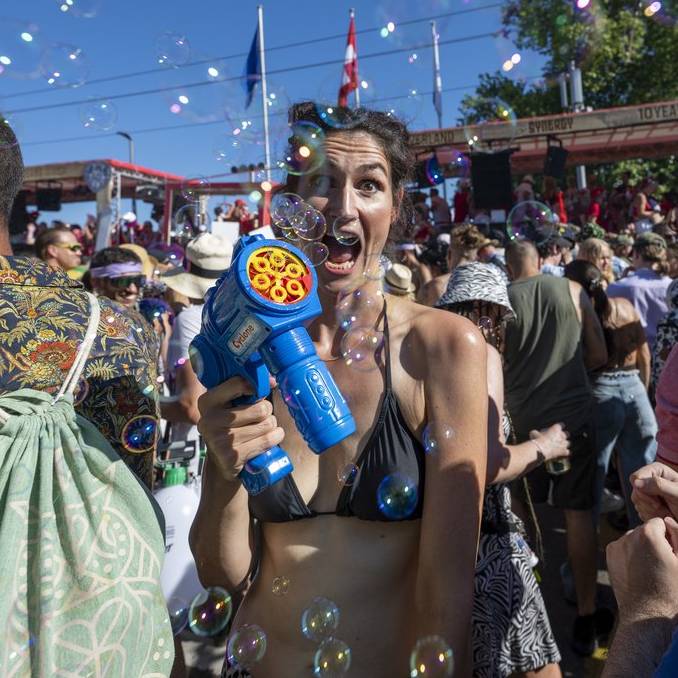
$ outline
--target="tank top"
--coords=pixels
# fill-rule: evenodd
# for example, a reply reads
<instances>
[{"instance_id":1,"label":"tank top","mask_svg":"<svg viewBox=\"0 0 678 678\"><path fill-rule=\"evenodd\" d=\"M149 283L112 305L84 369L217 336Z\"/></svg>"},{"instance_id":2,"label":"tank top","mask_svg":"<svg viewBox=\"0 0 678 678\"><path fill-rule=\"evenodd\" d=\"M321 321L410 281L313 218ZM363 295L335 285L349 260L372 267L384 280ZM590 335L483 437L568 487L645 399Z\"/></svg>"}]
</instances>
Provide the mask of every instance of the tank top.
<instances>
[{"instance_id":1,"label":"tank top","mask_svg":"<svg viewBox=\"0 0 678 678\"><path fill-rule=\"evenodd\" d=\"M583 358L580 322L569 290L569 279L538 275L510 284L509 297L516 316L507 326L504 370L507 407L512 419L518 441L522 442L528 438L530 430L543 428L562 421L570 432L575 432L588 421L591 401L591 390Z\"/></svg>"}]
</instances>

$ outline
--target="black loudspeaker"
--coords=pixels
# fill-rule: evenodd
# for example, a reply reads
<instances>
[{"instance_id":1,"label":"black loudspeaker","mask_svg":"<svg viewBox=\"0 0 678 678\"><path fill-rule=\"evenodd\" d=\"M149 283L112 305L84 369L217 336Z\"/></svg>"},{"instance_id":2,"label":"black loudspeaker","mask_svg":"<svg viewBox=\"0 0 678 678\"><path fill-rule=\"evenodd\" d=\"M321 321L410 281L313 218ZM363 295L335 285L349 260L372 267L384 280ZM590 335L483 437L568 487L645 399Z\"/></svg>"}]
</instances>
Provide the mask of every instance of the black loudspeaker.
<instances>
[{"instance_id":1,"label":"black loudspeaker","mask_svg":"<svg viewBox=\"0 0 678 678\"><path fill-rule=\"evenodd\" d=\"M61 187L56 188L50 187L48 188L36 188L36 206L38 211L60 211L61 207L62 190Z\"/></svg>"},{"instance_id":2,"label":"black loudspeaker","mask_svg":"<svg viewBox=\"0 0 678 678\"><path fill-rule=\"evenodd\" d=\"M513 202L513 195L510 166L510 160L511 150L495 153L471 153L471 176L473 191L473 201L476 208L487 209L509 209Z\"/></svg>"},{"instance_id":3,"label":"black loudspeaker","mask_svg":"<svg viewBox=\"0 0 678 678\"><path fill-rule=\"evenodd\" d=\"M10 235L15 235L25 232L29 219L26 207L27 205L27 191L20 191L17 195L14 201L11 212L9 224L9 229Z\"/></svg>"},{"instance_id":4,"label":"black loudspeaker","mask_svg":"<svg viewBox=\"0 0 678 678\"><path fill-rule=\"evenodd\" d=\"M565 171L568 154L568 151L560 146L551 145L547 147L547 152L544 164L544 175L550 177L554 178L562 182L565 178Z\"/></svg>"}]
</instances>

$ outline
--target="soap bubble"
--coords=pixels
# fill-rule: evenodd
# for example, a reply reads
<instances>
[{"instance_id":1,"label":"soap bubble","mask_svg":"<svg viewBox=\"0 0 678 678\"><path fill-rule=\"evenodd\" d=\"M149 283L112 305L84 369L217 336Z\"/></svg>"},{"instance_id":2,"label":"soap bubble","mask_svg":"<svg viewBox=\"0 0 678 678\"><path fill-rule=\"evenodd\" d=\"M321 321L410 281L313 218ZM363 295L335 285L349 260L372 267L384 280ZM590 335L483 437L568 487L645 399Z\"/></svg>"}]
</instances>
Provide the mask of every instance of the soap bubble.
<instances>
[{"instance_id":1,"label":"soap bubble","mask_svg":"<svg viewBox=\"0 0 678 678\"><path fill-rule=\"evenodd\" d=\"M339 217L333 222L332 233L336 240L343 245L349 246L359 242L359 238L357 234L345 230L347 227L358 228L358 222L356 218Z\"/></svg>"},{"instance_id":2,"label":"soap bubble","mask_svg":"<svg viewBox=\"0 0 678 678\"><path fill-rule=\"evenodd\" d=\"M121 436L122 445L128 452L138 454L150 451L155 447L157 430L157 421L154 417L143 415L139 415L127 422L124 427Z\"/></svg>"},{"instance_id":3,"label":"soap bubble","mask_svg":"<svg viewBox=\"0 0 678 678\"><path fill-rule=\"evenodd\" d=\"M320 119L328 126L337 129L341 129L358 123L365 118L366 113L363 108L357 109L350 109L340 108L336 102L336 91L335 89L334 99L330 96L321 96L315 105L316 111Z\"/></svg>"},{"instance_id":4,"label":"soap bubble","mask_svg":"<svg viewBox=\"0 0 678 678\"><path fill-rule=\"evenodd\" d=\"M338 627L340 614L337 605L329 599L322 597L316 597L302 613L301 624L302 633L307 638L316 642L320 642L326 638L330 637Z\"/></svg>"},{"instance_id":5,"label":"soap bubble","mask_svg":"<svg viewBox=\"0 0 678 678\"><path fill-rule=\"evenodd\" d=\"M168 612L173 635L178 635L185 629L188 624L188 604L183 600L176 597L172 597L167 601Z\"/></svg>"},{"instance_id":6,"label":"soap bubble","mask_svg":"<svg viewBox=\"0 0 678 678\"><path fill-rule=\"evenodd\" d=\"M314 656L314 676L325 678L338 678L346 674L350 668L351 664L351 651L346 643L336 638L331 637L324 640L320 645Z\"/></svg>"},{"instance_id":7,"label":"soap bubble","mask_svg":"<svg viewBox=\"0 0 678 678\"><path fill-rule=\"evenodd\" d=\"M227 648L227 655L229 663L233 666L241 666L247 669L262 659L266 651L267 643L266 633L258 626L254 624L245 624L234 631L229 638Z\"/></svg>"},{"instance_id":8,"label":"soap bubble","mask_svg":"<svg viewBox=\"0 0 678 678\"><path fill-rule=\"evenodd\" d=\"M200 86L189 86L178 84L175 73L171 72L166 74L160 81L161 94L166 108L173 116L182 118L191 123L224 123L220 127L219 144L231 156L240 153L230 131L232 123L229 117L229 103L233 95L228 83L222 79L229 73L223 66L216 67L212 65L199 73L193 80L197 77ZM200 61L206 61L210 57L200 55ZM209 73L211 68L213 73L220 75L212 77Z\"/></svg>"},{"instance_id":9,"label":"soap bubble","mask_svg":"<svg viewBox=\"0 0 678 678\"><path fill-rule=\"evenodd\" d=\"M410 656L410 678L443 678L452 676L454 666L452 649L441 636L431 635L418 640Z\"/></svg>"},{"instance_id":10,"label":"soap bubble","mask_svg":"<svg viewBox=\"0 0 678 678\"><path fill-rule=\"evenodd\" d=\"M192 203L179 208L173 218L174 231L177 236L181 236L184 235L192 237L198 225L199 217L197 214L196 205Z\"/></svg>"},{"instance_id":11,"label":"soap bubble","mask_svg":"<svg viewBox=\"0 0 678 678\"><path fill-rule=\"evenodd\" d=\"M302 248L303 252L309 260L313 267L317 267L326 261L329 255L329 251L326 245L320 242L307 242Z\"/></svg>"},{"instance_id":12,"label":"soap bubble","mask_svg":"<svg viewBox=\"0 0 678 678\"><path fill-rule=\"evenodd\" d=\"M303 240L310 241L319 240L325 235L326 229L326 221L323 214L309 205L304 205L291 216L288 221L294 232Z\"/></svg>"},{"instance_id":13,"label":"soap bubble","mask_svg":"<svg viewBox=\"0 0 678 678\"><path fill-rule=\"evenodd\" d=\"M510 106L500 98L480 98L475 112L464 120L464 132L469 150L475 152L496 152L510 147L517 132L517 117Z\"/></svg>"},{"instance_id":14,"label":"soap bubble","mask_svg":"<svg viewBox=\"0 0 678 678\"><path fill-rule=\"evenodd\" d=\"M14 133L6 137L4 135L0 135L0 151L5 149L14 147L20 143L19 137L21 136L22 129L22 125L19 119L18 119L13 115L6 115L4 116L0 115L0 126L7 126Z\"/></svg>"},{"instance_id":15,"label":"soap bubble","mask_svg":"<svg viewBox=\"0 0 678 678\"><path fill-rule=\"evenodd\" d=\"M336 309L338 321L342 329L347 330L351 327L356 326L373 326L383 307L384 302L383 295L379 291L373 292L366 285L342 296L338 301Z\"/></svg>"},{"instance_id":16,"label":"soap bubble","mask_svg":"<svg viewBox=\"0 0 678 678\"><path fill-rule=\"evenodd\" d=\"M556 233L558 219L554 212L546 205L540 202L528 200L517 203L510 212L507 219L507 235L510 239L525 238L537 242L543 242Z\"/></svg>"},{"instance_id":17,"label":"soap bubble","mask_svg":"<svg viewBox=\"0 0 678 678\"><path fill-rule=\"evenodd\" d=\"M441 422L431 421L425 427L422 436L424 449L427 454L435 453L439 451L441 446L446 444L446 442L451 440L455 437L454 430L449 426Z\"/></svg>"},{"instance_id":18,"label":"soap bubble","mask_svg":"<svg viewBox=\"0 0 678 678\"><path fill-rule=\"evenodd\" d=\"M272 198L270 208L272 219L277 222L286 222L305 204L301 197L292 193L277 193Z\"/></svg>"},{"instance_id":19,"label":"soap bubble","mask_svg":"<svg viewBox=\"0 0 678 678\"><path fill-rule=\"evenodd\" d=\"M297 176L314 172L323 165L325 157L324 150L324 133L322 129L311 122L305 121L299 121L290 125L288 132L289 136L285 148L281 151L279 159L275 163L278 168L290 174Z\"/></svg>"},{"instance_id":20,"label":"soap bubble","mask_svg":"<svg viewBox=\"0 0 678 678\"><path fill-rule=\"evenodd\" d=\"M206 177L202 176L190 178L181 183L180 189L180 193L186 200L197 201L204 191L209 189L210 183Z\"/></svg>"},{"instance_id":21,"label":"soap bubble","mask_svg":"<svg viewBox=\"0 0 678 678\"><path fill-rule=\"evenodd\" d=\"M4 18L0 22L0 77L7 77L22 80L39 78L44 45L41 34L36 24Z\"/></svg>"},{"instance_id":22,"label":"soap bubble","mask_svg":"<svg viewBox=\"0 0 678 678\"><path fill-rule=\"evenodd\" d=\"M491 318L486 316L481 316L478 320L477 326L484 331L490 331L494 328L494 323Z\"/></svg>"},{"instance_id":23,"label":"soap bubble","mask_svg":"<svg viewBox=\"0 0 678 678\"><path fill-rule=\"evenodd\" d=\"M238 144L234 145L232 135L228 134L222 134L214 139L212 147L214 158L218 161L231 166L239 164L238 161L240 157L240 148Z\"/></svg>"},{"instance_id":24,"label":"soap bubble","mask_svg":"<svg viewBox=\"0 0 678 678\"><path fill-rule=\"evenodd\" d=\"M339 470L337 476L339 483L344 485L351 486L354 482L357 476L358 472L358 468L354 463L349 463Z\"/></svg>"},{"instance_id":25,"label":"soap bubble","mask_svg":"<svg viewBox=\"0 0 678 678\"><path fill-rule=\"evenodd\" d=\"M402 520L411 515L416 509L418 498L418 489L415 483L405 475L398 473L385 476L377 488L377 500L378 508L384 516L391 520Z\"/></svg>"},{"instance_id":26,"label":"soap bubble","mask_svg":"<svg viewBox=\"0 0 678 678\"><path fill-rule=\"evenodd\" d=\"M196 635L204 637L214 636L222 632L229 623L232 612L232 603L230 594L224 589L219 587L210 587L196 596L190 605L188 614L190 630Z\"/></svg>"},{"instance_id":27,"label":"soap bubble","mask_svg":"<svg viewBox=\"0 0 678 678\"><path fill-rule=\"evenodd\" d=\"M342 338L341 345L341 352L345 362L350 367L360 371L370 371L378 369L377 353L383 345L383 333L370 327L351 326L346 332Z\"/></svg>"},{"instance_id":28,"label":"soap bubble","mask_svg":"<svg viewBox=\"0 0 678 678\"><path fill-rule=\"evenodd\" d=\"M111 100L97 100L85 103L80 108L80 118L82 123L85 128L101 131L110 131L116 124L118 118L117 109Z\"/></svg>"},{"instance_id":29,"label":"soap bubble","mask_svg":"<svg viewBox=\"0 0 678 678\"><path fill-rule=\"evenodd\" d=\"M272 584L272 593L277 596L283 596L288 593L289 587L290 582L288 578L284 576L274 577Z\"/></svg>"},{"instance_id":30,"label":"soap bubble","mask_svg":"<svg viewBox=\"0 0 678 678\"><path fill-rule=\"evenodd\" d=\"M77 18L82 18L89 19L93 18L97 15L102 3L102 0L56 0L56 3L60 11L65 14L69 14Z\"/></svg>"},{"instance_id":31,"label":"soap bubble","mask_svg":"<svg viewBox=\"0 0 678 678\"><path fill-rule=\"evenodd\" d=\"M380 254L369 254L365 260L365 267L363 273L364 277L370 280L379 280L383 279L386 273L394 265L387 256Z\"/></svg>"},{"instance_id":32,"label":"soap bubble","mask_svg":"<svg viewBox=\"0 0 678 678\"><path fill-rule=\"evenodd\" d=\"M164 32L156 38L155 47L155 54L157 63L163 65L175 68L186 64L190 58L190 44L187 38L180 34L173 32Z\"/></svg>"},{"instance_id":33,"label":"soap bubble","mask_svg":"<svg viewBox=\"0 0 678 678\"><path fill-rule=\"evenodd\" d=\"M60 43L51 45L44 52L40 70L50 86L60 88L77 88L86 82L88 71L87 63L83 50L73 45Z\"/></svg>"}]
</instances>

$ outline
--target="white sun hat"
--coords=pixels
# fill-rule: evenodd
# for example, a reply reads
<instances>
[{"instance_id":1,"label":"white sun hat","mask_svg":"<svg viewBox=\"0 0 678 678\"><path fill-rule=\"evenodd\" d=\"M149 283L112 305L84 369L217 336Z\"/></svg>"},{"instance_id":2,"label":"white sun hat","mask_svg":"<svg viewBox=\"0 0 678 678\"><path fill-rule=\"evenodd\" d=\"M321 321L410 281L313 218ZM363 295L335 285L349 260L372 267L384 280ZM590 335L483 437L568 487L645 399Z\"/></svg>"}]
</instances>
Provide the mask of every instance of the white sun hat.
<instances>
[{"instance_id":1,"label":"white sun hat","mask_svg":"<svg viewBox=\"0 0 678 678\"><path fill-rule=\"evenodd\" d=\"M219 277L230 267L233 250L231 241L221 236L210 233L204 233L189 242L186 246L184 268L178 268L161 276L161 280L171 289L187 297L197 299L204 299L207 292L216 282Z\"/></svg>"}]
</instances>

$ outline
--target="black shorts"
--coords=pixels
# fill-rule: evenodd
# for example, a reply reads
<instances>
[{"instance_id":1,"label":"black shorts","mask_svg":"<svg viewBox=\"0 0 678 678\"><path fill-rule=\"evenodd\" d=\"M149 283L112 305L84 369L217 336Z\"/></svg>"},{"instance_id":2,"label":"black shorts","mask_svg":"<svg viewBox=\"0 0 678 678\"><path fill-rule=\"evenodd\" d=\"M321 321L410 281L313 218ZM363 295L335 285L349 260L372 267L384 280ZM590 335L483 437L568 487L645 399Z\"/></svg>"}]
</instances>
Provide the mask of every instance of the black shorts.
<instances>
[{"instance_id":1,"label":"black shorts","mask_svg":"<svg viewBox=\"0 0 678 678\"><path fill-rule=\"evenodd\" d=\"M533 503L548 503L554 507L573 510L583 510L592 509L594 505L594 490L596 465L595 429L590 421L575 431L569 431L570 439L570 470L560 475L549 475L543 463L525 476L530 492ZM521 479L512 483L512 489L517 497L524 498L524 487Z\"/></svg>"}]
</instances>

